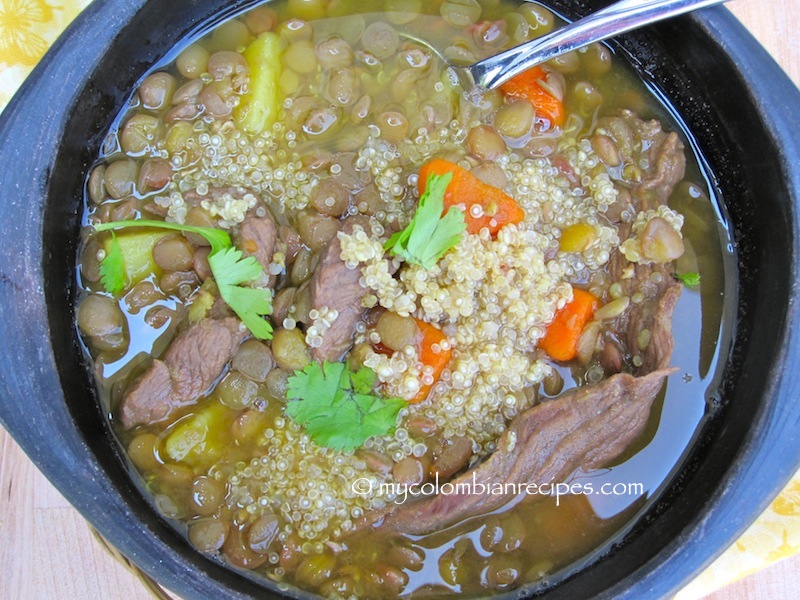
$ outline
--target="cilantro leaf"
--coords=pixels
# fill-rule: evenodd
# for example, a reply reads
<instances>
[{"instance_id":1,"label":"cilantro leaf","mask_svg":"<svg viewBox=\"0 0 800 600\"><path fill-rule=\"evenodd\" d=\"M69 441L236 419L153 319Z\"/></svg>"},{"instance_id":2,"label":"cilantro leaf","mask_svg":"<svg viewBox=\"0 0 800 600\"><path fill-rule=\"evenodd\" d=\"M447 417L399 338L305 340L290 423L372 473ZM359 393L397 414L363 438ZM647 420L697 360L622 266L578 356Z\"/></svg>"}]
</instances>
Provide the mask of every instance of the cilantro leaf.
<instances>
[{"instance_id":1,"label":"cilantro leaf","mask_svg":"<svg viewBox=\"0 0 800 600\"><path fill-rule=\"evenodd\" d=\"M369 394L372 392L375 380L375 372L368 368L362 367L356 373L351 373L350 377L352 381L352 390L358 394Z\"/></svg>"},{"instance_id":2,"label":"cilantro leaf","mask_svg":"<svg viewBox=\"0 0 800 600\"><path fill-rule=\"evenodd\" d=\"M242 252L235 248L230 247L216 253L212 253L213 257L209 256L209 262L215 262L211 266L215 273L215 279L218 286L223 285L233 285L258 278L262 272L262 267L253 256L242 258Z\"/></svg>"},{"instance_id":3,"label":"cilantro leaf","mask_svg":"<svg viewBox=\"0 0 800 600\"><path fill-rule=\"evenodd\" d=\"M690 287L697 287L700 283L700 273L685 273L683 274L675 274L674 276L677 280L682 282L685 286Z\"/></svg>"},{"instance_id":4,"label":"cilantro leaf","mask_svg":"<svg viewBox=\"0 0 800 600\"><path fill-rule=\"evenodd\" d=\"M272 312L272 298L271 291L267 289L243 287L238 285L253 280L261 276L263 269L253 256L243 258L240 250L231 247L209 255L208 260L221 297L239 317L245 324L254 336L260 339L272 339L272 325L262 318Z\"/></svg>"},{"instance_id":5,"label":"cilantro leaf","mask_svg":"<svg viewBox=\"0 0 800 600\"><path fill-rule=\"evenodd\" d=\"M270 315L272 311L272 296L270 290L261 288L254 288L233 285L229 286L219 287L220 295L223 299L244 323L255 337L262 340L268 340L272 339L273 328L270 322L262 317Z\"/></svg>"},{"instance_id":6,"label":"cilantro leaf","mask_svg":"<svg viewBox=\"0 0 800 600\"><path fill-rule=\"evenodd\" d=\"M204 237L211 245L211 251L208 257L208 262L222 298L240 318L257 339L272 339L272 324L263 318L272 312L272 298L271 291L267 289L244 287L239 284L258 279L264 270L254 257L243 258L240 250L234 248L229 234L221 229L178 224L162 221L144 219L110 222L94 226L97 232L112 230L111 250L100 264L101 280L106 290L114 294L120 293L124 288L124 264L121 251L113 230L135 227L151 227L198 234Z\"/></svg>"},{"instance_id":7,"label":"cilantro leaf","mask_svg":"<svg viewBox=\"0 0 800 600\"><path fill-rule=\"evenodd\" d=\"M289 401L284 412L296 422L302 425L315 443L335 450L352 451L359 447L370 437L387 433L394 429L399 411L408 404L399 398L384 398L373 393L372 388L376 377L370 369L363 368L354 373L349 370L344 363L332 363L327 361L322 364L313 362L301 371L296 371L288 380L286 396Z\"/></svg>"},{"instance_id":8,"label":"cilantro leaf","mask_svg":"<svg viewBox=\"0 0 800 600\"><path fill-rule=\"evenodd\" d=\"M359 415L359 409L351 402L340 402L323 414L317 415L309 420L305 426L306 431L317 444L336 450L351 451L358 447L369 437L364 435L363 439L354 438L354 427L358 427Z\"/></svg>"},{"instance_id":9,"label":"cilantro leaf","mask_svg":"<svg viewBox=\"0 0 800 600\"><path fill-rule=\"evenodd\" d=\"M286 395L287 399L302 398L313 398L331 399L329 404L332 404L340 389L340 383L345 367L345 363L334 363L326 362L322 365L314 362L305 367L302 371L295 371L293 375L288 378ZM313 401L299 401L286 404L286 413L296 421L302 423L310 421L318 412Z\"/></svg>"},{"instance_id":10,"label":"cilantro leaf","mask_svg":"<svg viewBox=\"0 0 800 600\"><path fill-rule=\"evenodd\" d=\"M419 265L427 269L432 268L446 252L460 242L462 233L467 229L463 212L455 207L451 207L444 216L444 198L447 187L453 177L452 172L442 175L430 174L425 189L420 198L416 213L407 227L391 236L384 246L386 250L410 263Z\"/></svg>"},{"instance_id":11,"label":"cilantro leaf","mask_svg":"<svg viewBox=\"0 0 800 600\"><path fill-rule=\"evenodd\" d=\"M136 220L118 221L100 224L95 226L95 230L99 232L109 230L114 230L132 227L151 227L198 234L204 237L209 243L212 249L212 253L216 253L224 249L232 247L232 242L228 233L220 229L214 228L185 225L163 221L142 219L143 220Z\"/></svg>"},{"instance_id":12,"label":"cilantro leaf","mask_svg":"<svg viewBox=\"0 0 800 600\"><path fill-rule=\"evenodd\" d=\"M366 439L375 435L382 435L387 432L384 424L390 419L393 424L397 419L397 414L407 403L399 398L387 398L380 402L374 402L371 408L364 416L363 432Z\"/></svg>"},{"instance_id":13,"label":"cilantro leaf","mask_svg":"<svg viewBox=\"0 0 800 600\"><path fill-rule=\"evenodd\" d=\"M115 234L112 231L112 237L106 255L99 265L99 270L101 278L101 282L107 291L115 295L120 293L125 288L125 273L123 257L120 246Z\"/></svg>"}]
</instances>

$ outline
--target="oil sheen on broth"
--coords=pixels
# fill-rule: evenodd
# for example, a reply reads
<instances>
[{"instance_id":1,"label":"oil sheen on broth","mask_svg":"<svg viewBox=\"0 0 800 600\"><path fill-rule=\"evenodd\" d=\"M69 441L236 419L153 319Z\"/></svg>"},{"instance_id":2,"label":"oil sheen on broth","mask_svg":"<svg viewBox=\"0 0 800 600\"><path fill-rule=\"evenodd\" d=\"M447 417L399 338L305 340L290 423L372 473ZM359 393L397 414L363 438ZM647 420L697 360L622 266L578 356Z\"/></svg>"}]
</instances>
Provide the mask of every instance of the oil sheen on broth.
<instances>
[{"instance_id":1,"label":"oil sheen on broth","mask_svg":"<svg viewBox=\"0 0 800 600\"><path fill-rule=\"evenodd\" d=\"M537 94L559 107L555 113L507 90L488 93L474 106L455 88L438 56L412 38L425 39L453 62L474 60L548 32L562 21L540 5L492 0L377 1L369 13L348 0L288 0L261 5L178 47L144 79L112 129L87 182L78 325L116 433L155 506L199 550L241 568L327 596L372 598L497 593L530 584L546 586L596 558L641 515L681 460L707 412L706 397L715 389L717 357L724 347L723 322L727 231L690 143L672 114L608 47L596 45L551 61L540 73ZM364 522L394 498L366 499L351 491L353 482L368 475L376 482L423 483L440 474L445 481L488 458L514 417L577 386L595 386L617 372L642 368L639 355L602 351L624 335L599 321L593 337L583 329L577 357L558 362L511 339L507 355L498 342L467 354L472 331L492 328L498 304L511 311L520 292L453 280L450 287L417 269L421 288L397 275L407 263L389 263L380 247L392 233L407 227L418 204L419 169L435 157L466 168L488 185L503 189L524 207L529 220L498 235L503 249L485 231L468 251L465 241L443 259L466 269L491 247L503 262L528 256L518 241L535 238L553 269L549 293L524 307L538 336L576 288L591 291L608 307L644 302L615 288L609 266L638 214L630 193L655 169L641 143L650 118L682 136L688 161L685 175L655 217L668 224L679 218L684 252L667 268L680 275L700 273L700 285L684 286L672 319L675 348L670 364L679 368L655 400L646 426L625 451L601 468L577 469L566 479L583 487L622 484L623 494L519 495L504 506L424 534L392 533ZM274 250L257 285L272 288L273 341L235 340L235 351L204 392L169 411L168 417L124 422L119 413L131 390L152 373L154 356L167 366L173 391L182 358L168 353L173 341L203 321L233 319L210 273L208 244L201 236L154 229L117 231L128 269L124 291L113 295L105 291L99 264L110 254L110 234L92 232L96 224L135 219L155 219L231 231L240 248L258 256L241 231L246 218L274 220ZM376 371L381 392L410 401L395 429L344 453L323 447L285 413L287 381L314 359L337 314L314 304L315 276L333 239L368 280L346 365ZM253 69L254 41L272 31L280 62L272 107L264 129L238 112L266 75ZM433 321L471 371L448 366L432 383L430 371L414 370L422 323ZM477 297L475 312L494 319L468 321L457 294ZM640 351L647 346L651 331L639 334ZM420 386L432 395L417 404Z\"/></svg>"}]
</instances>

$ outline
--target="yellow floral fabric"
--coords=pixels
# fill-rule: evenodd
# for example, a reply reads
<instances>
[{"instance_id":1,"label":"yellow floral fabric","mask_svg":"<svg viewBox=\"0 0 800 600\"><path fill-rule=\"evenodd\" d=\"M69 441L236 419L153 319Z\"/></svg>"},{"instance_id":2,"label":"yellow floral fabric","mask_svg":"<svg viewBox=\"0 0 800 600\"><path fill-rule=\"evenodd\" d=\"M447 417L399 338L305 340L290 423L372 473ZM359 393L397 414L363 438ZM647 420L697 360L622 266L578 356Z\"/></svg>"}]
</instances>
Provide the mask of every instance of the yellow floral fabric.
<instances>
[{"instance_id":1,"label":"yellow floral fabric","mask_svg":"<svg viewBox=\"0 0 800 600\"><path fill-rule=\"evenodd\" d=\"M67 26L91 0L55 0L51 2L47 0L0 0L0 110L4 107L17 89L49 47Z\"/></svg>"},{"instance_id":2,"label":"yellow floral fabric","mask_svg":"<svg viewBox=\"0 0 800 600\"><path fill-rule=\"evenodd\" d=\"M776 561L800 552L800 471L767 510L734 545L694 581L677 595L676 600L695 600ZM49 47L73 19L89 4L90 0L0 0L0 110L4 108L14 93Z\"/></svg>"},{"instance_id":3,"label":"yellow floral fabric","mask_svg":"<svg viewBox=\"0 0 800 600\"><path fill-rule=\"evenodd\" d=\"M674 600L695 600L784 558L792 556L800 552L800 471L798 471L790 482L768 508L734 544L707 569L679 593Z\"/></svg>"}]
</instances>

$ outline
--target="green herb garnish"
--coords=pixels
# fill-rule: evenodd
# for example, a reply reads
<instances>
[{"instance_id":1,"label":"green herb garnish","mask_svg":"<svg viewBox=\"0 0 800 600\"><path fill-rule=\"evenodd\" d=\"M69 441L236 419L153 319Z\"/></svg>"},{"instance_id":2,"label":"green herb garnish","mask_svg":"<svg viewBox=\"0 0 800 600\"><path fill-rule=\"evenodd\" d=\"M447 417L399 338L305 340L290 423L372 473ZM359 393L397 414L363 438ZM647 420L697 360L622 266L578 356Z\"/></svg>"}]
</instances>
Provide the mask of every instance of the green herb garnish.
<instances>
[{"instance_id":1,"label":"green herb garnish","mask_svg":"<svg viewBox=\"0 0 800 600\"><path fill-rule=\"evenodd\" d=\"M204 237L210 243L212 250L212 254L216 253L223 249L232 247L232 242L228 233L220 229L179 224L164 221L141 219L143 220L134 220L118 221L100 224L95 226L95 230L99 232L134 227L151 227L178 231L188 233L195 233Z\"/></svg>"},{"instance_id":2,"label":"green herb garnish","mask_svg":"<svg viewBox=\"0 0 800 600\"><path fill-rule=\"evenodd\" d=\"M240 284L259 278L263 272L262 266L252 257L242 258L242 253L234 247L228 233L220 229L185 225L154 220L135 220L105 223L95 226L97 232L112 230L112 240L109 251L100 265L101 280L106 290L113 294L119 294L124 288L125 277L123 257L113 230L135 227L148 227L166 229L198 234L204 237L211 245L211 251L208 257L208 262L222 298L245 324L254 336L260 339L272 339L272 325L262 317L270 314L272 309L272 298L270 290L258 288L243 287Z\"/></svg>"},{"instance_id":3,"label":"green herb garnish","mask_svg":"<svg viewBox=\"0 0 800 600\"><path fill-rule=\"evenodd\" d=\"M408 404L404 400L397 398L384 398L374 394L375 373L364 366L356 372L351 372L344 363L332 363L327 361L321 364L313 362L301 371L296 371L288 380L286 396L289 401L284 410L294 421L303 426L315 443L335 450L352 451L359 447L370 437L385 434L395 429L398 412Z\"/></svg>"},{"instance_id":4,"label":"green herb garnish","mask_svg":"<svg viewBox=\"0 0 800 600\"><path fill-rule=\"evenodd\" d=\"M443 216L445 191L452 178L452 172L441 175L431 174L427 180L425 190L421 196L417 209L409 225L403 230L392 235L385 245L385 249L411 263L419 265L426 269L432 268L446 252L460 242L462 233L467 229L463 212L453 206Z\"/></svg>"},{"instance_id":5,"label":"green herb garnish","mask_svg":"<svg viewBox=\"0 0 800 600\"><path fill-rule=\"evenodd\" d=\"M697 287L700 283L700 273L685 273L683 274L675 274L674 276L677 280L682 282L685 286L690 287Z\"/></svg>"},{"instance_id":6,"label":"green herb garnish","mask_svg":"<svg viewBox=\"0 0 800 600\"><path fill-rule=\"evenodd\" d=\"M209 255L208 260L221 296L245 324L255 337L262 339L272 339L272 327L270 323L261 317L272 313L272 298L269 290L258 288L242 287L241 283L254 280L261 276L263 269L254 257L242 258L242 252L232 247Z\"/></svg>"},{"instance_id":7,"label":"green herb garnish","mask_svg":"<svg viewBox=\"0 0 800 600\"><path fill-rule=\"evenodd\" d=\"M125 285L124 261L120 246L115 234L112 231L112 238L110 241L106 255L101 262L99 266L99 270L101 282L106 290L114 295L118 294L124 289Z\"/></svg>"}]
</instances>

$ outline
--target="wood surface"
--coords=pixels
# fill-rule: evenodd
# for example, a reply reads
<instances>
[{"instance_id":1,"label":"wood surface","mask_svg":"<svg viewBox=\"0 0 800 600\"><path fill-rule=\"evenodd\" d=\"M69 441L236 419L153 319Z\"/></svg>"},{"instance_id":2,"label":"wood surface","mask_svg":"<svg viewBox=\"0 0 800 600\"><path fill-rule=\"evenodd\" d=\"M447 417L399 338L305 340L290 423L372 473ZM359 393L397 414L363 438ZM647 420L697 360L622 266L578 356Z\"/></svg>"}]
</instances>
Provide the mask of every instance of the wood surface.
<instances>
[{"instance_id":1,"label":"wood surface","mask_svg":"<svg viewBox=\"0 0 800 600\"><path fill-rule=\"evenodd\" d=\"M91 598L137 600L151 600L152 596L124 567L104 551L92 537L84 520L43 477L4 430L0 427L0 600L82 600ZM796 84L800 85L800 4L797 0L735 0L727 5L747 26L789 74ZM800 556L785 560L709 596L706 600L726 600L737 599L760 600L797 597L800 589Z\"/></svg>"}]
</instances>

